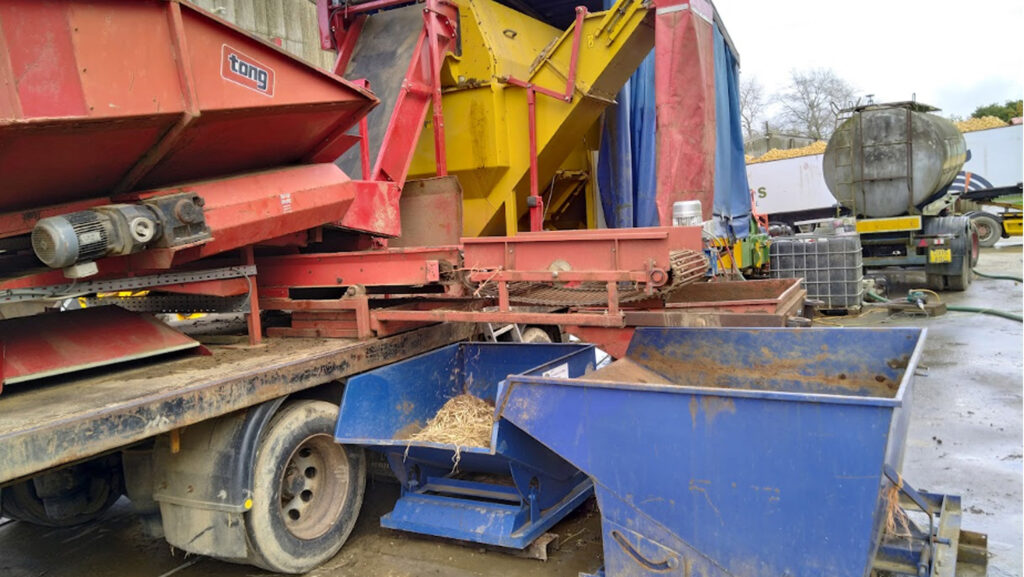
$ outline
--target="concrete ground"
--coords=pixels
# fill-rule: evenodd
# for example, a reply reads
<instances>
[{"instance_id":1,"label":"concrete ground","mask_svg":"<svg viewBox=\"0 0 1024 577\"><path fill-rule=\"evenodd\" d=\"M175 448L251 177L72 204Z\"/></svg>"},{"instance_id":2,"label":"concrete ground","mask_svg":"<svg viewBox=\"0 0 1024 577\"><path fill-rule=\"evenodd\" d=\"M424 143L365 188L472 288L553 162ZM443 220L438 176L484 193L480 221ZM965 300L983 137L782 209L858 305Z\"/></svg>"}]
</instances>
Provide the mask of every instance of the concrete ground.
<instances>
[{"instance_id":1,"label":"concrete ground","mask_svg":"<svg viewBox=\"0 0 1024 577\"><path fill-rule=\"evenodd\" d=\"M1022 323L991 316L956 311L931 319L892 317L880 312L868 312L860 318L843 320L841 325L926 326L928 332L923 364L927 376L916 379L915 396L903 477L914 486L931 492L961 494L964 508L963 528L989 534L989 577L1024 576L1022 517L1024 477L1022 463L1022 426L1024 373L1022 369ZM994 308L1022 314L1022 286L1017 282L976 277L966 293L942 293L941 298L950 305ZM982 273L1022 276L1022 239L1008 239L983 252L976 269ZM890 275L889 298L905 296L908 289L924 286L924 274Z\"/></svg>"},{"instance_id":2,"label":"concrete ground","mask_svg":"<svg viewBox=\"0 0 1024 577\"><path fill-rule=\"evenodd\" d=\"M819 324L928 327L928 338L923 363L927 376L917 377L904 478L916 488L963 495L964 528L989 534L989 576L998 577L1022 576L1022 500L1022 444L1022 382L1022 323L979 314L951 312L942 317L925 319L870 310L855 318L823 318ZM319 577L404 577L575 576L578 571L592 571L600 565L601 549L598 513L592 501L555 528L560 547L547 562L516 558L495 550L379 529L378 517L389 510L398 494L394 484L372 483L355 533L339 555L308 575ZM142 534L124 500L96 522L72 529L47 529L4 520L0 526L0 575L7 577L86 577L112 575L131 577L263 576L268 574L250 567L233 565L201 557L190 557ZM1022 286L1016 282L978 278L966 293L944 293L946 303L1022 312ZM1019 239L985 251L977 268L983 272L1022 275L1022 248ZM891 275L888 293L894 298L923 283L923 274Z\"/></svg>"}]
</instances>

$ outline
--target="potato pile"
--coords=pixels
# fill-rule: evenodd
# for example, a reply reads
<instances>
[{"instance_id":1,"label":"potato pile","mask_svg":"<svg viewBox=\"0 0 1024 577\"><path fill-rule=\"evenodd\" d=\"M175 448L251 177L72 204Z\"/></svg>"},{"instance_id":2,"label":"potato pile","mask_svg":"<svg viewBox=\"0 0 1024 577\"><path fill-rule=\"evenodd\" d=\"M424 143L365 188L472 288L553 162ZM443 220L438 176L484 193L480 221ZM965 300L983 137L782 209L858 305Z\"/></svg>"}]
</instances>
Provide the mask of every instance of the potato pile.
<instances>
[{"instance_id":1,"label":"potato pile","mask_svg":"<svg viewBox=\"0 0 1024 577\"><path fill-rule=\"evenodd\" d=\"M824 141L818 141L804 147L791 149L772 149L763 155L755 158L748 155L746 159L747 164L751 164L812 155L824 153L827 143Z\"/></svg>"},{"instance_id":2,"label":"potato pile","mask_svg":"<svg viewBox=\"0 0 1024 577\"><path fill-rule=\"evenodd\" d=\"M986 116L979 118L972 118L956 123L957 127L961 133L983 130L1007 126L1006 122L994 116Z\"/></svg>"}]
</instances>

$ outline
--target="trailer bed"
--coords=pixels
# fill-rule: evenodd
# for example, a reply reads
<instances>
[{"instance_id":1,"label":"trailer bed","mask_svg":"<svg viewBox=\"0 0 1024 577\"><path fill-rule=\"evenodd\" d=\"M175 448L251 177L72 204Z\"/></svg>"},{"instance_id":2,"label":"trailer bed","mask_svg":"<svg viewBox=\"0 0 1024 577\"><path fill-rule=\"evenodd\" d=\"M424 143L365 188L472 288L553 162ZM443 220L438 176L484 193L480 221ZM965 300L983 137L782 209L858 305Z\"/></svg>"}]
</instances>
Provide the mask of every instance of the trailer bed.
<instances>
[{"instance_id":1,"label":"trailer bed","mask_svg":"<svg viewBox=\"0 0 1024 577\"><path fill-rule=\"evenodd\" d=\"M470 337L475 327L465 324L440 324L386 338L359 341L352 339L267 339L258 348L211 346L209 356L191 355L141 364L126 369L71 375L20 387L7 387L0 400L0 484L50 468L95 456L153 436L355 374Z\"/></svg>"}]
</instances>

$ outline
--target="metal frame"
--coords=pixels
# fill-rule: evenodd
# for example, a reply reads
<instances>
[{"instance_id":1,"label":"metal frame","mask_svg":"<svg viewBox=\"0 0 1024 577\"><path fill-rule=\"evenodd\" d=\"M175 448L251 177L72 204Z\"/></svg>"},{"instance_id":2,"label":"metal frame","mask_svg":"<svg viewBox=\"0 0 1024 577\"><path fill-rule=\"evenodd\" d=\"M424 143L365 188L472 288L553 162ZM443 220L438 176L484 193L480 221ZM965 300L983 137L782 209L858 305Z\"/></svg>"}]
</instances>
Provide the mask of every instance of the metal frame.
<instances>
[{"instance_id":1,"label":"metal frame","mask_svg":"<svg viewBox=\"0 0 1024 577\"><path fill-rule=\"evenodd\" d=\"M269 339L259 348L234 351L229 348L215 349L212 356L200 356L113 372L66 377L45 387L28 388L14 395L0 397L5 416L0 423L0 484L58 466L89 458L151 437L375 368L471 337L476 327L444 324L409 332L390 338L366 341Z\"/></svg>"},{"instance_id":2,"label":"metal frame","mask_svg":"<svg viewBox=\"0 0 1024 577\"><path fill-rule=\"evenodd\" d=\"M440 74L444 55L454 49L458 34L458 8L446 0L426 0L423 10L424 24L383 139L381 148L369 176L365 173L363 177L375 181L391 182L400 190L404 185L429 105L432 111L435 152L438 176L447 176L447 168ZM367 14L374 11L411 4L410 0L377 0L351 6L330 7L327 0L317 0L320 27L321 43L324 49L336 49L338 53L334 73L342 76L350 60ZM361 132L362 142L367 143L366 135ZM364 148L364 163L368 151Z\"/></svg>"},{"instance_id":3,"label":"metal frame","mask_svg":"<svg viewBox=\"0 0 1024 577\"><path fill-rule=\"evenodd\" d=\"M530 196L528 204L530 217L530 232L540 232L543 228L544 206L542 197L539 190L539 169L538 162L536 112L536 93L540 93L549 97L569 103L573 100L578 63L582 37L583 22L587 14L587 9L581 6L576 8L576 16L573 35L573 46L565 89L562 93L513 77L507 78L507 84L527 89L527 96L529 127L530 189Z\"/></svg>"}]
</instances>

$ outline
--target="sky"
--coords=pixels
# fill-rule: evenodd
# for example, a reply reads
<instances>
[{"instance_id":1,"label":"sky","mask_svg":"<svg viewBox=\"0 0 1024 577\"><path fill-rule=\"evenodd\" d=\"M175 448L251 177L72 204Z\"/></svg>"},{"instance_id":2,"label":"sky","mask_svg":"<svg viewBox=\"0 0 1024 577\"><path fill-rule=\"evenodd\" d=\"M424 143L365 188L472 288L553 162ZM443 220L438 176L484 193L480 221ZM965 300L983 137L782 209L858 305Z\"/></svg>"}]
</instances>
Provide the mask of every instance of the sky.
<instances>
[{"instance_id":1,"label":"sky","mask_svg":"<svg viewBox=\"0 0 1024 577\"><path fill-rule=\"evenodd\" d=\"M979 106L1024 98L1024 0L891 0L887 2L841 2L829 0L715 0L715 5L740 55L741 77L756 77L768 95L782 91L793 69L829 68L853 86L859 96L873 94L876 102L911 100L915 94L918 101L941 108L943 116L967 117Z\"/></svg>"}]
</instances>

